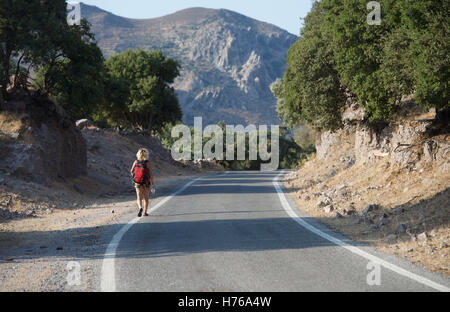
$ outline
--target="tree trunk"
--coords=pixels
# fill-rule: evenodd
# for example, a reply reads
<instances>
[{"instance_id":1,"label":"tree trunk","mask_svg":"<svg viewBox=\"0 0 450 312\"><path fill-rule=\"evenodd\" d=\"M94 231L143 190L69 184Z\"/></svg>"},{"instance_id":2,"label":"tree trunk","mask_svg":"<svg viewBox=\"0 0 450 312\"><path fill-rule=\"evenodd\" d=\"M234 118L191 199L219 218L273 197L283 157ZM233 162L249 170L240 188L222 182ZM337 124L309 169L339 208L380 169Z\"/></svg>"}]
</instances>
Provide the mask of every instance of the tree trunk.
<instances>
[{"instance_id":1,"label":"tree trunk","mask_svg":"<svg viewBox=\"0 0 450 312\"><path fill-rule=\"evenodd\" d=\"M0 73L1 77L0 78L1 90L2 96L5 101L8 100L7 85L8 87L9 81L9 75L10 59L10 55L11 54L6 51L5 55L1 58L2 62L2 72Z\"/></svg>"}]
</instances>

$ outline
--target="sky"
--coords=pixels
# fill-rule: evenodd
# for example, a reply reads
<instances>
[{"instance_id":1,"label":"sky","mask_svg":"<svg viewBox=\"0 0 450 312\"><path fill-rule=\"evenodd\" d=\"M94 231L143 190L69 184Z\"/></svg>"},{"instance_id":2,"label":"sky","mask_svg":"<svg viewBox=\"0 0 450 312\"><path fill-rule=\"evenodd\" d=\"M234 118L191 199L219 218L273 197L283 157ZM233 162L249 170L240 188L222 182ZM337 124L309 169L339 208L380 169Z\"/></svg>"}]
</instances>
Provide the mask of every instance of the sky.
<instances>
[{"instance_id":1,"label":"sky","mask_svg":"<svg viewBox=\"0 0 450 312\"><path fill-rule=\"evenodd\" d=\"M301 18L305 17L312 7L312 0L161 0L157 1L153 0L82 0L83 3L96 6L119 16L131 18L153 18L167 15L186 8L195 7L201 7L217 9L226 9L234 11L255 19L273 24L288 31L293 34L298 35L302 24Z\"/></svg>"}]
</instances>

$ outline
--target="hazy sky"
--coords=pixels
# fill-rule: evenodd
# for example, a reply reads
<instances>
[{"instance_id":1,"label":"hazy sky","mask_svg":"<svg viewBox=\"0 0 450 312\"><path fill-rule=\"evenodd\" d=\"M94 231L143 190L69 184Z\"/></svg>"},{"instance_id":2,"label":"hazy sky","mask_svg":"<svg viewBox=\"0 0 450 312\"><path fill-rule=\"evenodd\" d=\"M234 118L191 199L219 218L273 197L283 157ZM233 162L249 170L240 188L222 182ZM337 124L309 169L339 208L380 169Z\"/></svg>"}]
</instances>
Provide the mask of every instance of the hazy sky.
<instances>
[{"instance_id":1,"label":"hazy sky","mask_svg":"<svg viewBox=\"0 0 450 312\"><path fill-rule=\"evenodd\" d=\"M232 10L258 20L270 23L280 27L294 34L298 35L302 24L300 18L304 18L311 8L312 4L312 0L214 0L111 0L90 0L76 1L73 0L69 2L82 2L88 4L94 5L120 16L132 18L152 18L170 14L183 9L192 7L221 8Z\"/></svg>"}]
</instances>

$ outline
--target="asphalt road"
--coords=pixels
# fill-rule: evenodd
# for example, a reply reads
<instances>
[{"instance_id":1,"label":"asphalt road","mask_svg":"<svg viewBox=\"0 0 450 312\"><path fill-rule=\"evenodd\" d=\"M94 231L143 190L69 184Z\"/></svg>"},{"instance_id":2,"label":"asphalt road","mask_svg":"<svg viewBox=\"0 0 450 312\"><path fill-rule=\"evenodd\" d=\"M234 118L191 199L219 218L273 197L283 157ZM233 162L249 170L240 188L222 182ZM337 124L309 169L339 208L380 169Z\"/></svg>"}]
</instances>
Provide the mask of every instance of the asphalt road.
<instances>
[{"instance_id":1,"label":"asphalt road","mask_svg":"<svg viewBox=\"0 0 450 312\"><path fill-rule=\"evenodd\" d=\"M122 232L108 238L111 242L103 261L100 291L191 291L195 292L212 291L267 291L271 292L288 291L424 291L449 290L450 278L429 272L399 258L378 252L371 248L357 244L336 233L301 213L288 195L279 194L282 190L274 180L281 172L234 172L208 176L197 180L174 196L166 199L148 218L132 221L126 220L115 228ZM369 285L368 280L381 285ZM287 211L288 207L292 207L292 212Z\"/></svg>"}]
</instances>

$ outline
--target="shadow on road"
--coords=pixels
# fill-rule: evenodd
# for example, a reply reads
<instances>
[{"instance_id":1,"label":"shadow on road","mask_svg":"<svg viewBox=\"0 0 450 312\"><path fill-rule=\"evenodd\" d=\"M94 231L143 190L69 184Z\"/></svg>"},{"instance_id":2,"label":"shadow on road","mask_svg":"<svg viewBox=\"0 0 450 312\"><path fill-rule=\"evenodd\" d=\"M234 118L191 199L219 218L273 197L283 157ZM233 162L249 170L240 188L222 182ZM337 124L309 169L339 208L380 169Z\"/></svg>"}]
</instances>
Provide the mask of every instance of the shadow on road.
<instances>
[{"instance_id":1,"label":"shadow on road","mask_svg":"<svg viewBox=\"0 0 450 312\"><path fill-rule=\"evenodd\" d=\"M186 254L210 252L245 252L271 250L302 249L325 247L333 244L313 234L299 226L290 218L227 219L163 222L168 216L153 215L139 223L135 224L123 238L117 251L116 258L146 258L176 256ZM34 231L17 233L0 233L0 245L12 235L18 236L25 240L41 241L39 244L6 249L0 247L0 260L12 259L16 262L28 259L39 259L44 258L49 260L53 257L73 259L102 259L109 241L101 242L94 233L101 233L109 227L105 227L81 228L62 231ZM116 224L113 228L118 231L124 224Z\"/></svg>"}]
</instances>

